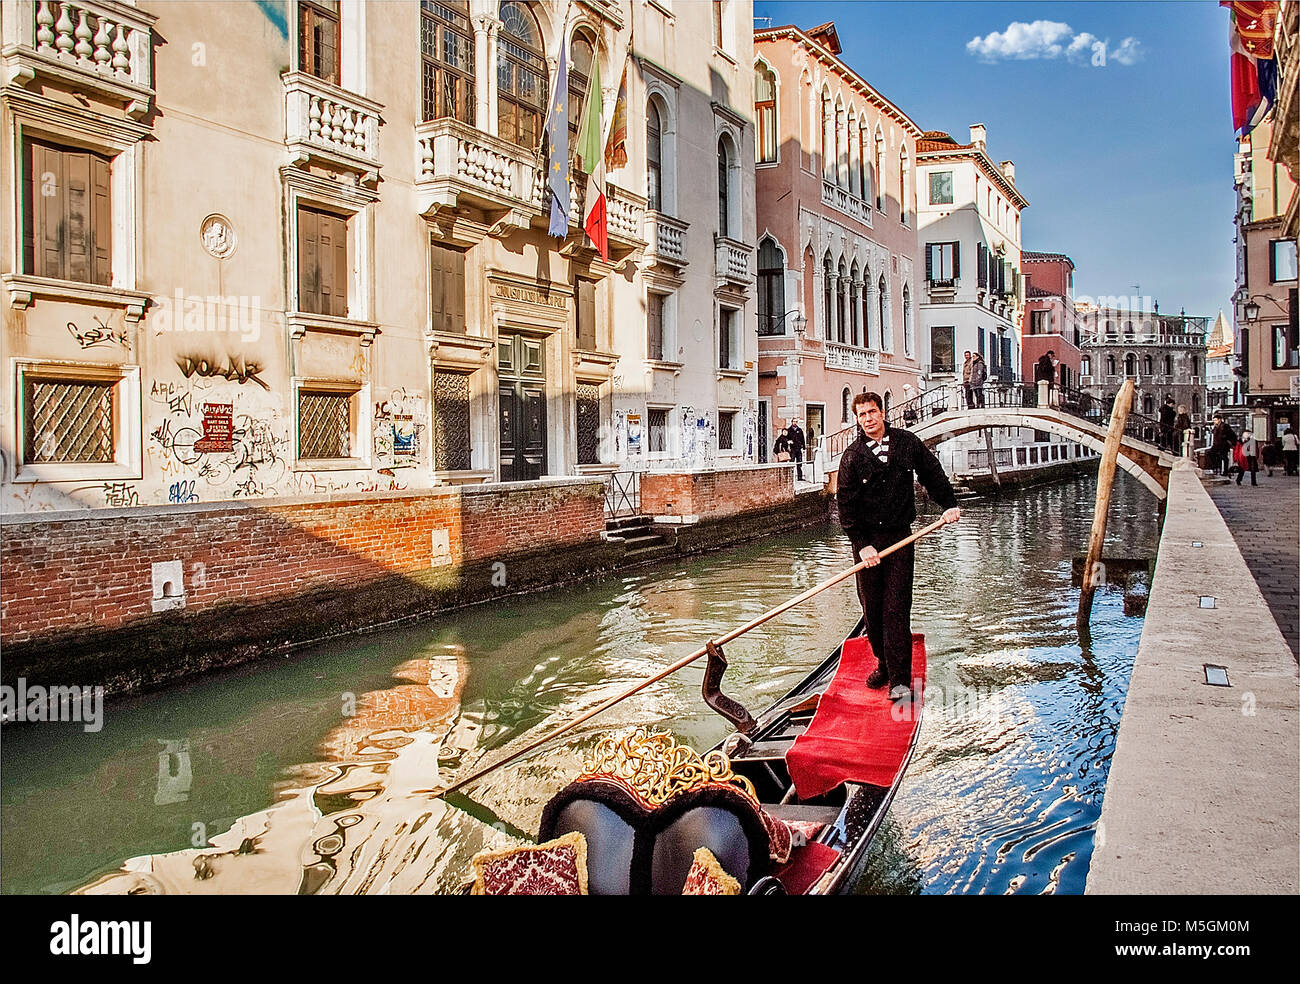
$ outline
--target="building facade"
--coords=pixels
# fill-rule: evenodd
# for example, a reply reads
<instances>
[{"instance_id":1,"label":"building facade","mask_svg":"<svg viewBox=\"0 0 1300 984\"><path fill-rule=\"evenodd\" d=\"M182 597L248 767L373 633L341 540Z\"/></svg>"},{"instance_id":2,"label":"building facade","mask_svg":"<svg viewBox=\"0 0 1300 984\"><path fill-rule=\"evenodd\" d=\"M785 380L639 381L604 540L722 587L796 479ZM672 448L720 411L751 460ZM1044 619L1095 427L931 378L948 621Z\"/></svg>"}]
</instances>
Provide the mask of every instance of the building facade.
<instances>
[{"instance_id":1,"label":"building facade","mask_svg":"<svg viewBox=\"0 0 1300 984\"><path fill-rule=\"evenodd\" d=\"M1074 262L1065 254L1024 251L1021 256L1025 293L1021 330L1021 377L1026 380L1036 380L1035 363L1050 350L1058 364L1054 383L1069 389L1077 388L1081 362L1081 338L1073 291Z\"/></svg>"},{"instance_id":2,"label":"building facade","mask_svg":"<svg viewBox=\"0 0 1300 984\"><path fill-rule=\"evenodd\" d=\"M945 132L929 131L918 142L918 234L923 256L924 281L919 308L923 362L930 382L960 383L964 351L981 352L988 366L990 382L1011 383L1017 379L1021 362L1019 331L1023 294L1021 271L1020 212L1030 204L1016 188L1014 162L994 163L987 150L985 126L974 123L964 146Z\"/></svg>"},{"instance_id":3,"label":"building facade","mask_svg":"<svg viewBox=\"0 0 1300 984\"><path fill-rule=\"evenodd\" d=\"M753 168L751 6L747 3L528 2L485 0L379 5L353 0L303 0L285 5L2 1L4 83L0 183L16 209L4 241L4 504L9 511L159 504L545 478L660 465L753 461L757 386L752 290ZM598 99L607 152L607 259L581 229L587 169L573 167L567 238L551 237L543 131L549 112L567 112L571 151L588 98ZM685 161L716 160L717 182L686 181ZM553 107L560 51L565 51L568 101Z\"/></svg>"},{"instance_id":4,"label":"building facade","mask_svg":"<svg viewBox=\"0 0 1300 984\"><path fill-rule=\"evenodd\" d=\"M919 126L844 63L833 23L805 30L788 25L755 32L755 117L757 130L758 302L760 428L766 452L787 417L803 419L810 442L852 425L852 395L866 390L880 393L888 405L911 398L919 391L921 368L915 326L917 248L914 167Z\"/></svg>"},{"instance_id":5,"label":"building facade","mask_svg":"<svg viewBox=\"0 0 1300 984\"><path fill-rule=\"evenodd\" d=\"M1270 155L1276 152L1273 117L1268 117L1240 141L1234 163L1237 203L1236 222L1237 289L1233 300L1236 325L1235 370L1241 381L1242 401L1251 411L1255 436L1262 441L1277 441L1288 426L1300 431L1300 338L1297 328L1297 255L1294 231L1288 234L1288 214L1295 215L1296 185L1289 168ZM1294 120L1288 128L1295 131Z\"/></svg>"},{"instance_id":6,"label":"building facade","mask_svg":"<svg viewBox=\"0 0 1300 984\"><path fill-rule=\"evenodd\" d=\"M1207 422L1205 378L1208 318L1180 315L1172 316L1158 314L1158 303L1151 312L1082 304L1077 305L1082 341L1080 388L1099 401L1107 417L1120 387L1127 378L1135 381L1133 412L1158 420L1159 410L1167 397L1172 397L1176 406L1185 406L1199 435Z\"/></svg>"}]
</instances>

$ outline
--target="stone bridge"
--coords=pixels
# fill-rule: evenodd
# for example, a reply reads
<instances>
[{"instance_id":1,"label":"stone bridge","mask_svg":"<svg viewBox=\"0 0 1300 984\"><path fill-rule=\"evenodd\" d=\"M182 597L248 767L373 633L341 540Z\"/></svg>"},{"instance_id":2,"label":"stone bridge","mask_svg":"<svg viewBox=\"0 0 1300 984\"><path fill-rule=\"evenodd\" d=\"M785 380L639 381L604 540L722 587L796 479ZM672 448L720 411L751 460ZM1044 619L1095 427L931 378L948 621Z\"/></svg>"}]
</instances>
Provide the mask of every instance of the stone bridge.
<instances>
[{"instance_id":1,"label":"stone bridge","mask_svg":"<svg viewBox=\"0 0 1300 984\"><path fill-rule=\"evenodd\" d=\"M951 386L937 387L914 400L891 409L888 418L891 426L900 426L914 433L930 448L963 434L990 428L1028 428L1050 432L1102 453L1110 422L1102 416L1101 407L1085 395L1066 390L1049 396L1045 383L1034 386L986 388L987 406L961 409L964 398ZM1117 465L1135 478L1162 501L1167 497L1170 470L1178 457L1158 447L1159 423L1136 414L1130 414L1118 453ZM827 472L837 471L841 452L856 438L856 424L837 433L826 435L819 443L819 457Z\"/></svg>"}]
</instances>

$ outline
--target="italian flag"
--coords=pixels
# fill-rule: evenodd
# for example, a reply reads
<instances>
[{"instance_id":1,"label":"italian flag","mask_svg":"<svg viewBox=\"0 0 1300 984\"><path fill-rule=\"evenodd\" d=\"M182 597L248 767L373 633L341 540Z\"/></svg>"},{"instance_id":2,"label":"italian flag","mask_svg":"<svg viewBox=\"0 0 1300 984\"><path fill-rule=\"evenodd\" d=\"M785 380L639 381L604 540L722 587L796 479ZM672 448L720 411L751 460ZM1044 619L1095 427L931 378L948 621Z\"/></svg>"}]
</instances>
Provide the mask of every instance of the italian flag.
<instances>
[{"instance_id":1,"label":"italian flag","mask_svg":"<svg viewBox=\"0 0 1300 984\"><path fill-rule=\"evenodd\" d=\"M604 133L601 117L601 85L598 59L593 59L590 86L586 109L580 126L577 149L581 170L589 175L584 201L583 228L603 260L608 260L607 200L605 192Z\"/></svg>"}]
</instances>

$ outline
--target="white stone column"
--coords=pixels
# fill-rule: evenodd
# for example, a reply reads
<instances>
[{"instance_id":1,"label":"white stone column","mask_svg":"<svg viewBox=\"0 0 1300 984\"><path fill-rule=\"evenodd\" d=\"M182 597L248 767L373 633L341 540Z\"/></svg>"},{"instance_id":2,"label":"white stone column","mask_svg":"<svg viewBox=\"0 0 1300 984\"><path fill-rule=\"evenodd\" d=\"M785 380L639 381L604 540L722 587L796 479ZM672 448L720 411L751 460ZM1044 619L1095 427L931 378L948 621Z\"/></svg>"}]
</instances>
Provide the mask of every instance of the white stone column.
<instances>
[{"instance_id":1,"label":"white stone column","mask_svg":"<svg viewBox=\"0 0 1300 984\"><path fill-rule=\"evenodd\" d=\"M476 87L476 122L479 129L495 136L498 131L498 113L497 60L497 33L501 24L495 16L481 15L473 19L475 39L475 76L479 83Z\"/></svg>"},{"instance_id":2,"label":"white stone column","mask_svg":"<svg viewBox=\"0 0 1300 984\"><path fill-rule=\"evenodd\" d=\"M877 295L878 291L875 279L866 282L865 303L867 317L865 322L867 326L866 341L866 347L879 350L880 346L879 329L877 323Z\"/></svg>"}]
</instances>

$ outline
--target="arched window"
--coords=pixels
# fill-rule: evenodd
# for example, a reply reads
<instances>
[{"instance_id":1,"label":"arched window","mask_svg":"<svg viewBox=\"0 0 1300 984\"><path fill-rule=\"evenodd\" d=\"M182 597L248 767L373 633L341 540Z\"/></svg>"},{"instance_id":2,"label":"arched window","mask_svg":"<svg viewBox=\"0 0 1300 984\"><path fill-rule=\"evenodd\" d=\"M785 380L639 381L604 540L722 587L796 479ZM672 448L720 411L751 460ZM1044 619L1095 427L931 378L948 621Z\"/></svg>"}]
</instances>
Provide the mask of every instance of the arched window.
<instances>
[{"instance_id":1,"label":"arched window","mask_svg":"<svg viewBox=\"0 0 1300 984\"><path fill-rule=\"evenodd\" d=\"M1200 375L1200 362L1199 357L1194 355L1192 358L1192 374L1194 378L1198 378Z\"/></svg>"},{"instance_id":2,"label":"arched window","mask_svg":"<svg viewBox=\"0 0 1300 984\"><path fill-rule=\"evenodd\" d=\"M857 196L859 192L861 164L859 145L858 117L855 109L850 106L846 131L848 148L848 191L850 195Z\"/></svg>"},{"instance_id":3,"label":"arched window","mask_svg":"<svg viewBox=\"0 0 1300 984\"><path fill-rule=\"evenodd\" d=\"M1108 355L1106 363L1108 376L1114 376L1116 373L1116 360L1114 355Z\"/></svg>"},{"instance_id":4,"label":"arched window","mask_svg":"<svg viewBox=\"0 0 1300 984\"><path fill-rule=\"evenodd\" d=\"M1143 413L1148 416L1154 415L1154 399L1150 394L1143 396Z\"/></svg>"},{"instance_id":5,"label":"arched window","mask_svg":"<svg viewBox=\"0 0 1300 984\"><path fill-rule=\"evenodd\" d=\"M884 405L882 409L883 413L887 416L890 412L892 401L892 391L886 390L883 395Z\"/></svg>"},{"instance_id":6,"label":"arched window","mask_svg":"<svg viewBox=\"0 0 1300 984\"><path fill-rule=\"evenodd\" d=\"M873 180L871 174L872 170L870 152L871 145L868 126L864 118L860 123L858 131L858 154L860 161L860 186L858 192L863 201L870 201Z\"/></svg>"},{"instance_id":7,"label":"arched window","mask_svg":"<svg viewBox=\"0 0 1300 984\"><path fill-rule=\"evenodd\" d=\"M909 285L905 284L903 288L904 347L905 355L910 356L914 355L914 328L913 315Z\"/></svg>"},{"instance_id":8,"label":"arched window","mask_svg":"<svg viewBox=\"0 0 1300 984\"><path fill-rule=\"evenodd\" d=\"M1144 369L1145 375L1149 376L1153 375L1153 359L1151 355L1146 355L1144 358Z\"/></svg>"},{"instance_id":9,"label":"arched window","mask_svg":"<svg viewBox=\"0 0 1300 984\"><path fill-rule=\"evenodd\" d=\"M837 295L837 340L841 343L847 343L847 326L846 321L849 281L845 261L841 259L838 270L839 276Z\"/></svg>"},{"instance_id":10,"label":"arched window","mask_svg":"<svg viewBox=\"0 0 1300 984\"><path fill-rule=\"evenodd\" d=\"M910 177L910 163L905 146L900 152L899 197L899 209L900 221L907 225L909 212L908 207L908 193Z\"/></svg>"},{"instance_id":11,"label":"arched window","mask_svg":"<svg viewBox=\"0 0 1300 984\"><path fill-rule=\"evenodd\" d=\"M758 300L758 334L763 335L784 335L786 316L784 301L784 266L781 252L775 241L769 235L761 241L757 252Z\"/></svg>"},{"instance_id":12,"label":"arched window","mask_svg":"<svg viewBox=\"0 0 1300 984\"><path fill-rule=\"evenodd\" d=\"M875 135L874 164L873 182L876 196L876 207L878 211L884 213L884 196L883 191L885 183L884 158L884 140L882 132L878 128Z\"/></svg>"},{"instance_id":13,"label":"arched window","mask_svg":"<svg viewBox=\"0 0 1300 984\"><path fill-rule=\"evenodd\" d=\"M861 279L858 266L856 260L851 270L850 279L851 283L849 300L850 322L849 343L858 347L862 344L861 315L861 301L859 284Z\"/></svg>"},{"instance_id":14,"label":"arched window","mask_svg":"<svg viewBox=\"0 0 1300 984\"><path fill-rule=\"evenodd\" d=\"M467 0L445 0L439 4L421 4L420 30L422 100L422 119L453 118L471 125L475 123L475 46L473 32L469 21Z\"/></svg>"},{"instance_id":15,"label":"arched window","mask_svg":"<svg viewBox=\"0 0 1300 984\"><path fill-rule=\"evenodd\" d=\"M1129 353L1125 357L1125 372L1126 376L1137 376L1137 360L1135 354Z\"/></svg>"},{"instance_id":16,"label":"arched window","mask_svg":"<svg viewBox=\"0 0 1300 984\"><path fill-rule=\"evenodd\" d=\"M846 113L843 104L837 99L835 110L836 164L835 173L835 182L839 187L848 188L848 146L846 124Z\"/></svg>"},{"instance_id":17,"label":"arched window","mask_svg":"<svg viewBox=\"0 0 1300 984\"><path fill-rule=\"evenodd\" d=\"M1133 336L1133 324L1131 320L1125 320L1125 336Z\"/></svg>"},{"instance_id":18,"label":"arched window","mask_svg":"<svg viewBox=\"0 0 1300 984\"><path fill-rule=\"evenodd\" d=\"M775 76L761 61L755 64L755 114L757 125L757 138L756 143L757 161L761 163L777 161L777 133L775 87Z\"/></svg>"},{"instance_id":19,"label":"arched window","mask_svg":"<svg viewBox=\"0 0 1300 984\"><path fill-rule=\"evenodd\" d=\"M1172 359L1171 355L1166 354L1165 359L1165 376L1172 376L1173 372L1172 367Z\"/></svg>"},{"instance_id":20,"label":"arched window","mask_svg":"<svg viewBox=\"0 0 1300 984\"><path fill-rule=\"evenodd\" d=\"M821 143L824 180L834 182L835 158L833 120L831 99L829 90L823 88L821 104Z\"/></svg>"},{"instance_id":21,"label":"arched window","mask_svg":"<svg viewBox=\"0 0 1300 984\"><path fill-rule=\"evenodd\" d=\"M893 351L892 333L889 318L889 309L885 277L882 272L878 282L877 297L878 304L879 346L882 351Z\"/></svg>"},{"instance_id":22,"label":"arched window","mask_svg":"<svg viewBox=\"0 0 1300 984\"><path fill-rule=\"evenodd\" d=\"M647 106L647 190L648 208L655 211L663 211L663 189L661 157L662 153L662 120L656 101L652 99Z\"/></svg>"},{"instance_id":23,"label":"arched window","mask_svg":"<svg viewBox=\"0 0 1300 984\"><path fill-rule=\"evenodd\" d=\"M842 420L845 425L852 423L852 413L851 409L852 393L848 387L845 387L842 392Z\"/></svg>"},{"instance_id":24,"label":"arched window","mask_svg":"<svg viewBox=\"0 0 1300 984\"><path fill-rule=\"evenodd\" d=\"M823 266L823 337L828 341L832 339L833 320L832 289L834 273L832 258L829 252L825 256Z\"/></svg>"},{"instance_id":25,"label":"arched window","mask_svg":"<svg viewBox=\"0 0 1300 984\"><path fill-rule=\"evenodd\" d=\"M1199 415L1201 408L1201 406L1199 393L1194 392L1192 396L1192 411L1193 415Z\"/></svg>"},{"instance_id":26,"label":"arched window","mask_svg":"<svg viewBox=\"0 0 1300 984\"><path fill-rule=\"evenodd\" d=\"M570 152L575 154L579 125L586 109L595 47L593 36L586 29L579 29L573 33L568 81L569 92L568 119Z\"/></svg>"},{"instance_id":27,"label":"arched window","mask_svg":"<svg viewBox=\"0 0 1300 984\"><path fill-rule=\"evenodd\" d=\"M718 188L719 216L719 234L725 238L729 238L730 234L731 193L730 185L731 177L731 163L730 152L725 139L720 137L717 148Z\"/></svg>"},{"instance_id":28,"label":"arched window","mask_svg":"<svg viewBox=\"0 0 1300 984\"><path fill-rule=\"evenodd\" d=\"M1091 361L1090 356L1081 356L1080 374L1084 376L1091 376Z\"/></svg>"},{"instance_id":29,"label":"arched window","mask_svg":"<svg viewBox=\"0 0 1300 984\"><path fill-rule=\"evenodd\" d=\"M539 143L547 98L546 63L542 47L541 34L536 18L525 3L508 0L500 4L499 15L502 22L498 44L498 136L528 150L534 150Z\"/></svg>"}]
</instances>

